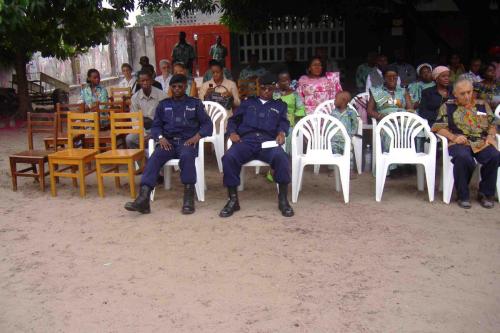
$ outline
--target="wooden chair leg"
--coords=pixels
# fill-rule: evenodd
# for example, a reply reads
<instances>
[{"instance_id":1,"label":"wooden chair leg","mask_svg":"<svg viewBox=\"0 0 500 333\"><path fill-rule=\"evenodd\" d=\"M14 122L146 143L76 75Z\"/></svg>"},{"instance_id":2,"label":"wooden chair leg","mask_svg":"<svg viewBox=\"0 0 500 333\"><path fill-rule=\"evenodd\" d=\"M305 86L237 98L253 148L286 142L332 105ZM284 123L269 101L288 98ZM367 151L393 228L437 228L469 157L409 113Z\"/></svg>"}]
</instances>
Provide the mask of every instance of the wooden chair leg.
<instances>
[{"instance_id":1,"label":"wooden chair leg","mask_svg":"<svg viewBox=\"0 0 500 333\"><path fill-rule=\"evenodd\" d=\"M127 167L129 181L130 191L130 195L132 199L135 199L136 195L135 182L135 174L134 161L132 160L131 159L128 163L128 169Z\"/></svg>"},{"instance_id":2,"label":"wooden chair leg","mask_svg":"<svg viewBox=\"0 0 500 333\"><path fill-rule=\"evenodd\" d=\"M12 158L10 158L10 164L12 180L12 185L13 191L17 191L17 166L16 161Z\"/></svg>"},{"instance_id":3,"label":"wooden chair leg","mask_svg":"<svg viewBox=\"0 0 500 333\"><path fill-rule=\"evenodd\" d=\"M50 181L51 191L51 195L55 197L57 195L56 188L56 178L54 174L55 170L54 162L53 164L49 159L49 163Z\"/></svg>"},{"instance_id":4,"label":"wooden chair leg","mask_svg":"<svg viewBox=\"0 0 500 333\"><path fill-rule=\"evenodd\" d=\"M45 190L45 170L44 165L45 167L45 163L44 161L40 161L39 164L39 179L40 187L43 193Z\"/></svg>"},{"instance_id":5,"label":"wooden chair leg","mask_svg":"<svg viewBox=\"0 0 500 333\"><path fill-rule=\"evenodd\" d=\"M86 193L85 174L85 163L82 161L80 161L78 167L78 174L80 190L80 195L83 199L85 197Z\"/></svg>"},{"instance_id":6,"label":"wooden chair leg","mask_svg":"<svg viewBox=\"0 0 500 333\"><path fill-rule=\"evenodd\" d=\"M37 164L31 164L32 166L32 170L33 174L38 174L37 169ZM34 177L34 182L39 182L39 177Z\"/></svg>"},{"instance_id":7,"label":"wooden chair leg","mask_svg":"<svg viewBox=\"0 0 500 333\"><path fill-rule=\"evenodd\" d=\"M104 189L102 171L102 166L99 160L96 160L96 171L98 186L98 193L100 197L104 197Z\"/></svg>"},{"instance_id":8,"label":"wooden chair leg","mask_svg":"<svg viewBox=\"0 0 500 333\"><path fill-rule=\"evenodd\" d=\"M74 174L76 174L78 170L78 166L71 166L71 172ZM73 177L72 180L73 187L77 187L78 186L77 179Z\"/></svg>"},{"instance_id":9,"label":"wooden chair leg","mask_svg":"<svg viewBox=\"0 0 500 333\"><path fill-rule=\"evenodd\" d=\"M118 189L121 187L120 181L120 177L118 176L116 177L115 178L115 188ZM119 166L117 165L115 169L113 170L117 173L119 173Z\"/></svg>"}]
</instances>

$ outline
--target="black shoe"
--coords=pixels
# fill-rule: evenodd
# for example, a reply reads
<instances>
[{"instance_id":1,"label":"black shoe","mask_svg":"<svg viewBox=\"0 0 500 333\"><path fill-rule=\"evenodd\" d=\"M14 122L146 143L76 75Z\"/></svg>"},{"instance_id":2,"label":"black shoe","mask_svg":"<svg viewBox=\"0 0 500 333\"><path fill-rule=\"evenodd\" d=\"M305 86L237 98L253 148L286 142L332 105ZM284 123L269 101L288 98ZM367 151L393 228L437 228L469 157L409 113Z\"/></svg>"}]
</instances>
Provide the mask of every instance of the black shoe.
<instances>
[{"instance_id":1,"label":"black shoe","mask_svg":"<svg viewBox=\"0 0 500 333\"><path fill-rule=\"evenodd\" d=\"M182 214L186 214L185 215L194 213L195 211L194 196L195 189L195 185L193 184L185 184L184 189L184 194L182 210Z\"/></svg>"},{"instance_id":2,"label":"black shoe","mask_svg":"<svg viewBox=\"0 0 500 333\"><path fill-rule=\"evenodd\" d=\"M224 218L226 217L230 217L235 211L239 211L240 209L237 192L237 187L228 187L228 193L229 199L224 208L220 211L219 216Z\"/></svg>"},{"instance_id":3,"label":"black shoe","mask_svg":"<svg viewBox=\"0 0 500 333\"><path fill-rule=\"evenodd\" d=\"M287 199L288 185L289 184L279 184L279 191L278 198L279 206L278 204L279 209L284 217L292 217L294 214L293 208L290 205Z\"/></svg>"},{"instance_id":4,"label":"black shoe","mask_svg":"<svg viewBox=\"0 0 500 333\"><path fill-rule=\"evenodd\" d=\"M471 204L469 200L460 200L459 198L458 203L459 207L466 209L470 209L471 208Z\"/></svg>"},{"instance_id":5,"label":"black shoe","mask_svg":"<svg viewBox=\"0 0 500 333\"><path fill-rule=\"evenodd\" d=\"M149 214L150 212L150 194L152 190L153 189L146 185L142 185L140 189L140 192L138 196L135 200L134 202L127 202L125 205L125 209L131 211L137 211L143 214Z\"/></svg>"},{"instance_id":6,"label":"black shoe","mask_svg":"<svg viewBox=\"0 0 500 333\"><path fill-rule=\"evenodd\" d=\"M492 197L488 197L481 193L478 193L478 201L480 202L481 206L485 208L490 209L494 207L494 201Z\"/></svg>"}]
</instances>

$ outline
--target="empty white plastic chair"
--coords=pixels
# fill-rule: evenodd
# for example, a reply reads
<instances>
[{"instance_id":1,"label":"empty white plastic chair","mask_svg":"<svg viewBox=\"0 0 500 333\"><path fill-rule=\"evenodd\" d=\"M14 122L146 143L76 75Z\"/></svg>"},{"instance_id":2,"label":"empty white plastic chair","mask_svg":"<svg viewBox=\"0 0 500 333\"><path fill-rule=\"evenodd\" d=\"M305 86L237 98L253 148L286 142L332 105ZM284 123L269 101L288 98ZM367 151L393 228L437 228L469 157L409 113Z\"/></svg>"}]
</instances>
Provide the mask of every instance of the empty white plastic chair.
<instances>
[{"instance_id":1,"label":"empty white plastic chair","mask_svg":"<svg viewBox=\"0 0 500 333\"><path fill-rule=\"evenodd\" d=\"M213 132L211 136L204 138L205 142L208 142L213 144L217 161L219 172L222 173L222 157L224 153L224 136L227 116L227 112L223 106L216 102L210 101L203 101L204 106L207 113L210 117L212 121L213 125Z\"/></svg>"},{"instance_id":2,"label":"empty white plastic chair","mask_svg":"<svg viewBox=\"0 0 500 333\"><path fill-rule=\"evenodd\" d=\"M260 167L269 167L271 166L267 163L263 161L259 160L252 160L248 162L244 164L243 163L240 173L240 184L237 189L239 190L237 191L243 191L244 189L245 177L245 168L248 167L255 167L256 169L256 174L258 174L260 169ZM233 143L230 139L228 139L227 144L227 149L229 150ZM280 146L284 149L285 149L284 145ZM277 187L278 189L278 184Z\"/></svg>"},{"instance_id":3,"label":"empty white plastic chair","mask_svg":"<svg viewBox=\"0 0 500 333\"><path fill-rule=\"evenodd\" d=\"M391 164L417 164L417 177L419 181L419 190L423 190L423 174L422 165L425 170L425 175L427 182L427 188L430 203L434 200L435 169L436 159L436 138L431 131L426 120L414 114L406 112L396 112L386 116L376 125L375 129L376 171L376 202L381 200L388 169ZM422 131L431 142L427 146L427 152L421 153L416 152L415 138ZM389 151L384 153L382 150L382 132L390 138Z\"/></svg>"},{"instance_id":4,"label":"empty white plastic chair","mask_svg":"<svg viewBox=\"0 0 500 333\"><path fill-rule=\"evenodd\" d=\"M359 115L359 114L355 107L349 103L347 107L354 111L355 111L358 116L358 123L357 132L352 138L352 144L356 163L356 167L358 174L362 174L362 150L363 144L362 140L363 130L363 122ZM328 100L321 103L315 109L314 113L319 113L326 114L330 115L335 108L335 99L331 99L333 100ZM315 175L319 173L319 165L314 168Z\"/></svg>"},{"instance_id":5,"label":"empty white plastic chair","mask_svg":"<svg viewBox=\"0 0 500 333\"><path fill-rule=\"evenodd\" d=\"M205 183L204 160L204 138L199 140L198 147L198 155L195 159L195 164L197 177L197 181L195 185L196 194L197 194L198 201L205 201L205 190L206 186ZM163 168L164 172L164 187L166 190L170 190L171 186L172 168L176 167L177 169L179 166L179 159L172 159L166 163ZM153 154L155 147L155 143L153 139L150 139L148 145L149 158ZM152 189L150 197L151 201L154 201L155 189Z\"/></svg>"},{"instance_id":6,"label":"empty white plastic chair","mask_svg":"<svg viewBox=\"0 0 500 333\"><path fill-rule=\"evenodd\" d=\"M339 177L341 184L345 203L349 203L349 185L350 163L350 154L351 140L343 124L337 119L327 114L315 113L302 118L295 126L292 133L292 202L297 202L298 195L302 187L303 173L305 165L335 165L338 169L336 180L338 185ZM344 139L344 150L342 155L333 153L331 141L334 136L340 132ZM305 152L303 142L307 142Z\"/></svg>"}]
</instances>

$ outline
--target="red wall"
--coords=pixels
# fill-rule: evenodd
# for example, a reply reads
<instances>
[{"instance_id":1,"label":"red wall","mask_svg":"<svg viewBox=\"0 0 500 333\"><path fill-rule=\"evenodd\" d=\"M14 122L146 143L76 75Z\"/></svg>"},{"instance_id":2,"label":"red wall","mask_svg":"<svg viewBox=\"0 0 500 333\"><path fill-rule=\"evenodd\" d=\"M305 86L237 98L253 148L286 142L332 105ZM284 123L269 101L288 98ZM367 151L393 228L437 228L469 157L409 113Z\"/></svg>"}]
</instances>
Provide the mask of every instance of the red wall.
<instances>
[{"instance_id":1,"label":"red wall","mask_svg":"<svg viewBox=\"0 0 500 333\"><path fill-rule=\"evenodd\" d=\"M170 62L173 48L178 41L178 36L180 31L186 32L186 41L194 47L195 45L193 37L195 33L198 35L197 48L197 59L199 66L200 75L204 74L208 67L209 55L209 50L211 45L215 44L215 39L217 35L221 35L222 39L222 43L228 50L228 55L226 58L226 67L231 69L230 48L230 33L227 26L213 24L209 25L177 26L162 26L154 27L155 54L156 58L156 64L155 68L159 68L158 62L162 59L168 59Z\"/></svg>"}]
</instances>

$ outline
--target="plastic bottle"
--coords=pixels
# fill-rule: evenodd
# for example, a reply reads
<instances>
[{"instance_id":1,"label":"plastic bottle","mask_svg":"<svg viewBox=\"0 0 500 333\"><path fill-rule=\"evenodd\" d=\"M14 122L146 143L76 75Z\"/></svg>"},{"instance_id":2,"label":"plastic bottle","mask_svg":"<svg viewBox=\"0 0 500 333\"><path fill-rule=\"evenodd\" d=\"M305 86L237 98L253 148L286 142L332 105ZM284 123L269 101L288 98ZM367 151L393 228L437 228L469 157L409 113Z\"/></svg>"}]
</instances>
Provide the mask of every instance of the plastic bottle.
<instances>
[{"instance_id":1,"label":"plastic bottle","mask_svg":"<svg viewBox=\"0 0 500 333\"><path fill-rule=\"evenodd\" d=\"M365 148L364 155L364 166L363 171L366 172L371 172L372 166L372 149L370 144L367 144Z\"/></svg>"}]
</instances>

